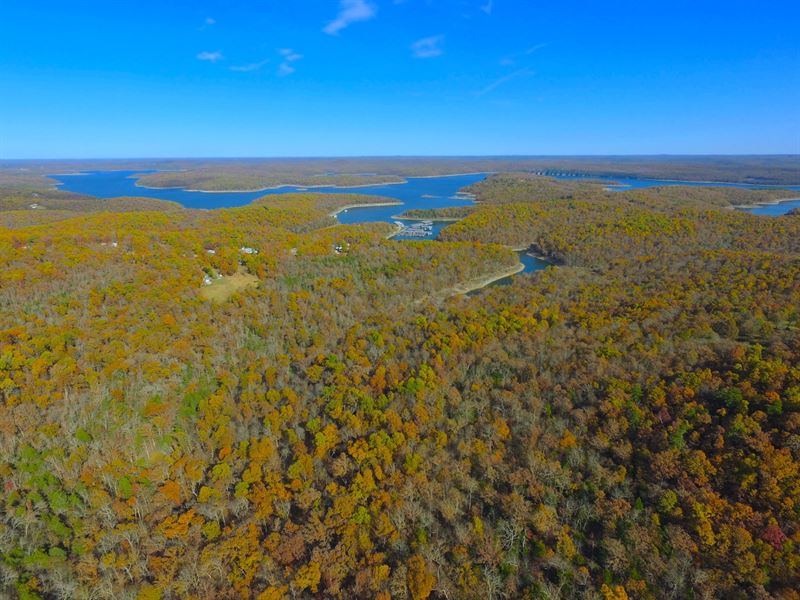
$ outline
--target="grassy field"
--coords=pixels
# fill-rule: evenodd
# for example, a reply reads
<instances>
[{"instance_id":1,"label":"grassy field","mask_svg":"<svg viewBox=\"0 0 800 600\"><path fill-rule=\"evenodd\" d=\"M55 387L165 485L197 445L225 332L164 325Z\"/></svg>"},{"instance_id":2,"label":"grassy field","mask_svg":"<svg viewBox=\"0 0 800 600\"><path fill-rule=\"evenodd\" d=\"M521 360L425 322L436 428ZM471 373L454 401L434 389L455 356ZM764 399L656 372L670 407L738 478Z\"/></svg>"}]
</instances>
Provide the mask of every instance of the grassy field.
<instances>
[{"instance_id":1,"label":"grassy field","mask_svg":"<svg viewBox=\"0 0 800 600\"><path fill-rule=\"evenodd\" d=\"M206 300L220 304L225 302L234 294L244 289L256 287L259 282L257 277L244 271L241 267L236 274L219 278L209 285L203 287L200 292L202 298Z\"/></svg>"}]
</instances>

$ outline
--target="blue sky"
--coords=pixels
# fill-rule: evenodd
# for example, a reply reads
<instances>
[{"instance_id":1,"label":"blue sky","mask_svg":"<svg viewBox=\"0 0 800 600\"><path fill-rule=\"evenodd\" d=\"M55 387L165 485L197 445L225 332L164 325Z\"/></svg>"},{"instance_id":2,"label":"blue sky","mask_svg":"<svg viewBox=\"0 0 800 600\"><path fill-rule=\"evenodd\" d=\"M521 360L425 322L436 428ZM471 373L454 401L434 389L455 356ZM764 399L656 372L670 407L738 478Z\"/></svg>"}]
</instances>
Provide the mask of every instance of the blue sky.
<instances>
[{"instance_id":1,"label":"blue sky","mask_svg":"<svg viewBox=\"0 0 800 600\"><path fill-rule=\"evenodd\" d=\"M279 0L69 1L3 0L0 4L0 158L223 156L746 153L800 153L800 3L795 1L677 1L365 0Z\"/></svg>"}]
</instances>

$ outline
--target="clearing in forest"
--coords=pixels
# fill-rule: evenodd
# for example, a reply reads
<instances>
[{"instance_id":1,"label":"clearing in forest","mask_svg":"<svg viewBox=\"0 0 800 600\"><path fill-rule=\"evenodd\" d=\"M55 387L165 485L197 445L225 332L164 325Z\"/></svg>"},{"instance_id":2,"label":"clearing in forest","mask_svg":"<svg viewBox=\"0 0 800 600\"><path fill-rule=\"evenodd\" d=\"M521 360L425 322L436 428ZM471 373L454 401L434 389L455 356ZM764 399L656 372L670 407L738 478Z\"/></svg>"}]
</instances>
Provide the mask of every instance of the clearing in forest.
<instances>
[{"instance_id":1,"label":"clearing in forest","mask_svg":"<svg viewBox=\"0 0 800 600\"><path fill-rule=\"evenodd\" d=\"M215 280L209 285L204 286L200 292L201 296L205 299L219 304L225 302L235 293L244 289L257 286L259 281L257 277L247 272L241 266L238 271L233 275L225 276Z\"/></svg>"}]
</instances>

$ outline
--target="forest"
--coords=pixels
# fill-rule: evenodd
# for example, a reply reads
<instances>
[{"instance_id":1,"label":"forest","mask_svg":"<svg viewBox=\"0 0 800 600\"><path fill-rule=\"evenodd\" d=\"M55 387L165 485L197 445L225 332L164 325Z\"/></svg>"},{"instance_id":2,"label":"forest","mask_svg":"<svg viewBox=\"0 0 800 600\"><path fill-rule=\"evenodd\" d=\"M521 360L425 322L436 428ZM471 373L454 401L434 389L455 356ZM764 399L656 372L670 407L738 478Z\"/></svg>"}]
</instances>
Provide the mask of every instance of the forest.
<instances>
[{"instance_id":1,"label":"forest","mask_svg":"<svg viewBox=\"0 0 800 600\"><path fill-rule=\"evenodd\" d=\"M340 225L330 214L345 205L387 201L380 197L310 193L265 197L246 207L201 211L145 199L95 200L42 188L30 175L10 174L0 192L0 595L24 599L322 598L433 599L799 599L800 591L800 216L758 217L733 207L786 198L788 191L681 186L612 192L592 180L562 181L509 171L470 186L476 205L412 215L460 219L443 229L439 241L394 241L390 224ZM453 292L460 284L516 265L515 247L547 257L553 266L470 296ZM254 283L211 298L202 290L238 277Z\"/></svg>"},{"instance_id":2,"label":"forest","mask_svg":"<svg viewBox=\"0 0 800 600\"><path fill-rule=\"evenodd\" d=\"M546 174L563 173L599 176L743 183L765 185L796 185L800 161L797 156L776 155L772 156L693 156L529 157L395 157L317 158L93 160L0 160L0 187L39 187L54 183L47 175L113 169L144 172L137 183L144 186L158 188L178 187L206 191L250 191L279 186L332 186L349 187L403 182L409 177L429 177L465 173L522 172Z\"/></svg>"}]
</instances>

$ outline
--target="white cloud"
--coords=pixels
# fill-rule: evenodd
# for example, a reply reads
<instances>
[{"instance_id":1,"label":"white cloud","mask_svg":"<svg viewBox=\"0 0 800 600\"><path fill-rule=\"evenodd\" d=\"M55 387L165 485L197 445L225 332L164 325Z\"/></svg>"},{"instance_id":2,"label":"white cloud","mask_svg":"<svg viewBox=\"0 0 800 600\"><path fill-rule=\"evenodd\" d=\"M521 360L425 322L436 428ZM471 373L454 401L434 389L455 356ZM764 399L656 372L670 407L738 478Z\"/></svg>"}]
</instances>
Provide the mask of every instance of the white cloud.
<instances>
[{"instance_id":1,"label":"white cloud","mask_svg":"<svg viewBox=\"0 0 800 600\"><path fill-rule=\"evenodd\" d=\"M491 83L481 90L475 93L476 96L483 96L493 91L497 88L517 78L531 76L536 72L528 68L524 68L496 80Z\"/></svg>"},{"instance_id":2,"label":"white cloud","mask_svg":"<svg viewBox=\"0 0 800 600\"><path fill-rule=\"evenodd\" d=\"M204 19L203 24L197 29L200 31L204 31L208 28L213 26L216 24L216 20L214 18L208 17Z\"/></svg>"},{"instance_id":3,"label":"white cloud","mask_svg":"<svg viewBox=\"0 0 800 600\"><path fill-rule=\"evenodd\" d=\"M370 20L376 16L377 10L375 6L366 0L340 0L340 8L337 17L323 28L324 32L330 35L335 35L353 23L357 22Z\"/></svg>"},{"instance_id":4,"label":"white cloud","mask_svg":"<svg viewBox=\"0 0 800 600\"><path fill-rule=\"evenodd\" d=\"M521 52L502 58L499 62L500 65L505 66L510 66L516 64L518 58L531 55L540 50L547 47L550 44L546 43L541 43L528 48Z\"/></svg>"},{"instance_id":5,"label":"white cloud","mask_svg":"<svg viewBox=\"0 0 800 600\"><path fill-rule=\"evenodd\" d=\"M486 4L480 6L481 10L487 14L487 15L491 15L492 14L493 6L493 0L487 0Z\"/></svg>"},{"instance_id":6,"label":"white cloud","mask_svg":"<svg viewBox=\"0 0 800 600\"><path fill-rule=\"evenodd\" d=\"M259 62L244 65L232 66L231 65L230 70L238 72L248 72L255 71L260 69L269 62L269 59L266 59Z\"/></svg>"},{"instance_id":7,"label":"white cloud","mask_svg":"<svg viewBox=\"0 0 800 600\"><path fill-rule=\"evenodd\" d=\"M279 49L278 52L283 58L283 62L278 66L278 74L281 76L286 76L295 72L297 70L291 64L302 59L303 55L296 52L288 47L283 49Z\"/></svg>"},{"instance_id":8,"label":"white cloud","mask_svg":"<svg viewBox=\"0 0 800 600\"><path fill-rule=\"evenodd\" d=\"M411 48L413 53L416 58L431 58L440 56L443 54L443 50L441 46L443 44L445 37L444 35L438 35L418 40L412 44Z\"/></svg>"},{"instance_id":9,"label":"white cloud","mask_svg":"<svg viewBox=\"0 0 800 600\"><path fill-rule=\"evenodd\" d=\"M524 53L526 55L530 55L548 46L548 43L541 43L527 49Z\"/></svg>"},{"instance_id":10,"label":"white cloud","mask_svg":"<svg viewBox=\"0 0 800 600\"><path fill-rule=\"evenodd\" d=\"M284 60L288 62L294 62L302 59L303 55L295 52L291 49L280 49L279 54L284 57Z\"/></svg>"},{"instance_id":11,"label":"white cloud","mask_svg":"<svg viewBox=\"0 0 800 600\"><path fill-rule=\"evenodd\" d=\"M196 57L198 60L211 62L214 63L224 59L222 53L218 51L211 52L205 51L200 53Z\"/></svg>"}]
</instances>

